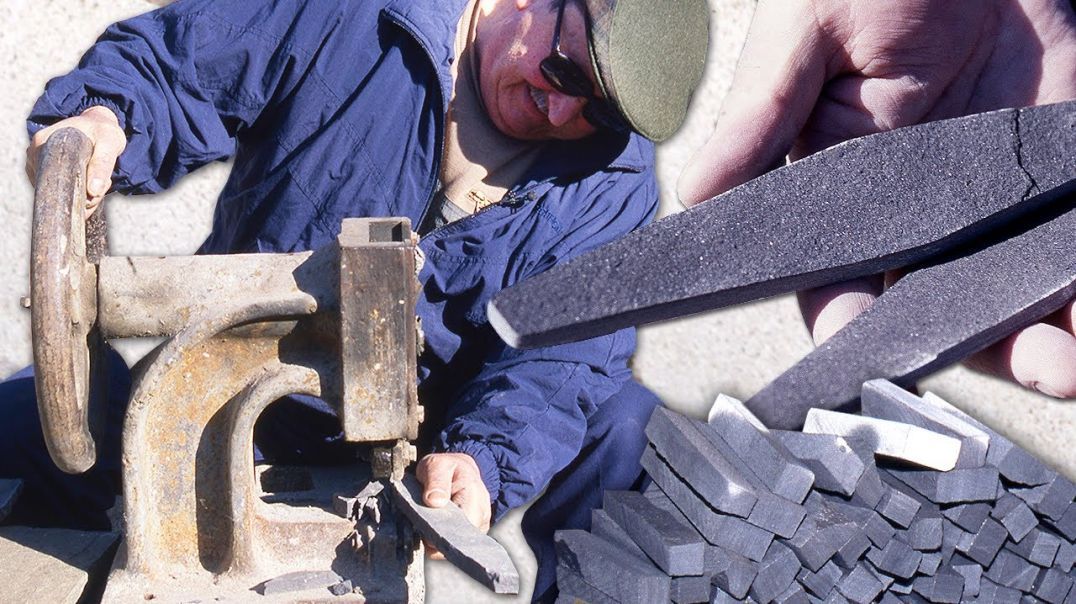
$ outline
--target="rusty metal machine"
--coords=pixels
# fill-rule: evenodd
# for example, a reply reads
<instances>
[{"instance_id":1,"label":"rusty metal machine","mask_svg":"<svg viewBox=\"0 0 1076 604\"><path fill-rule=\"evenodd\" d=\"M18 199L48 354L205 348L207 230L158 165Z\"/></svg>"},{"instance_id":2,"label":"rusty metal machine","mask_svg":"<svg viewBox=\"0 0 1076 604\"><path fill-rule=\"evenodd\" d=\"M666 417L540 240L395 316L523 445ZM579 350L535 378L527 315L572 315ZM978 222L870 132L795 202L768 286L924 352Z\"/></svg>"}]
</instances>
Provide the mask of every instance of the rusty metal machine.
<instances>
[{"instance_id":1,"label":"rusty metal machine","mask_svg":"<svg viewBox=\"0 0 1076 604\"><path fill-rule=\"evenodd\" d=\"M417 294L415 243L407 218L345 219L336 245L305 253L178 257L111 257L103 254L103 224L84 220L84 171L91 147L76 130L56 132L43 153L33 219L31 313L38 397L44 433L53 459L67 472L81 472L93 466L103 387L102 342L117 338L157 336L167 339L134 367L134 383L123 430L123 479L124 539L107 584L104 601L267 600L324 599L344 601L422 601L424 594L421 539L424 529L395 507L415 515L403 471L417 457L413 446L423 414L416 394L416 364L420 342L414 310ZM342 468L255 468L252 453L254 425L267 406L290 393L317 396L335 407L347 441L362 444L363 459ZM512 590L514 567L488 584L499 591Z\"/></svg>"}]
</instances>

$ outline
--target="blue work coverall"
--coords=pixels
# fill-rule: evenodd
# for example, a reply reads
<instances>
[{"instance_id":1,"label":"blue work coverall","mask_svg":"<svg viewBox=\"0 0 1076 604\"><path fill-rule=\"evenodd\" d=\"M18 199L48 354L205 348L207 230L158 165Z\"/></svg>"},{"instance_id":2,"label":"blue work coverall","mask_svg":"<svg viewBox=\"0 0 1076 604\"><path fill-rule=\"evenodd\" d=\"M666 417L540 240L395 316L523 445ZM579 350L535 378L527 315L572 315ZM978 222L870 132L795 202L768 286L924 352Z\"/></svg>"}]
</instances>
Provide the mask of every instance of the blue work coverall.
<instances>
[{"instance_id":1,"label":"blue work coverall","mask_svg":"<svg viewBox=\"0 0 1076 604\"><path fill-rule=\"evenodd\" d=\"M114 110L130 140L113 176L115 191L136 194L159 192L207 162L233 157L234 166L216 207L213 228L202 253L293 252L330 245L346 216L403 216L420 225L438 185L455 32L465 1L379 0L185 0L110 27L71 73L50 81L28 120L31 133L97 104ZM550 142L525 177L494 206L428 233L419 244L425 256L418 310L427 340L418 375L427 450L468 453L476 460L492 499L494 519L546 492L524 515L523 530L540 563L535 595L546 594L555 577L552 531L589 526L589 510L599 505L602 489L628 489L641 475L638 460L646 443L641 430L658 400L632 380L628 362L636 344L633 329L573 344L522 351L505 346L487 324L486 303L500 290L616 238L652 220L657 204L653 145L638 135L604 135L573 142ZM85 477L67 477L50 465L41 442L28 371L0 386L0 399L7 422L0 430L0 475L28 475L25 507L52 523L99 526L117 483L119 433L127 376L116 370L117 401L99 465ZM270 460L297 452L309 458L331 456L339 428L326 404L308 400L302 405L269 407L256 433L257 446Z\"/></svg>"}]
</instances>

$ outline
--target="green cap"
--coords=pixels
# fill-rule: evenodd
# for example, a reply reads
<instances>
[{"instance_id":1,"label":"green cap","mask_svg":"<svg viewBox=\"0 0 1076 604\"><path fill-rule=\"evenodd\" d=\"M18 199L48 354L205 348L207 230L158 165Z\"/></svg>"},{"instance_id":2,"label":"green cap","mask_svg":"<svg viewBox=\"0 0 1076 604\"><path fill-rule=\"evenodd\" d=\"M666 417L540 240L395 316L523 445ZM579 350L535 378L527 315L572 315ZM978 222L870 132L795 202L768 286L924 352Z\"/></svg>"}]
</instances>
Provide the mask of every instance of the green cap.
<instances>
[{"instance_id":1,"label":"green cap","mask_svg":"<svg viewBox=\"0 0 1076 604\"><path fill-rule=\"evenodd\" d=\"M691 96L700 82L705 64L709 39L709 10L706 0L585 0L590 20L590 53L599 82L605 96L621 113L634 130L651 140L662 141L673 135L683 123Z\"/></svg>"}]
</instances>

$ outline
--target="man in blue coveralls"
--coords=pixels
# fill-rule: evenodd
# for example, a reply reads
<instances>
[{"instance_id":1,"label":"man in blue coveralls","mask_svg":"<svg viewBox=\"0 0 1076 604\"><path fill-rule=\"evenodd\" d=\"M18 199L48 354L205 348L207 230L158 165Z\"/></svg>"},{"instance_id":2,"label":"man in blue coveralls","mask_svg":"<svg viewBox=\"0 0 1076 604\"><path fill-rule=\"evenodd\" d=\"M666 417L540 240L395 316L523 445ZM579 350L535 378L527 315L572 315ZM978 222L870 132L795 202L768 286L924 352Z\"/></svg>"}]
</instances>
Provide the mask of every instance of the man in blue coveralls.
<instances>
[{"instance_id":1,"label":"man in blue coveralls","mask_svg":"<svg viewBox=\"0 0 1076 604\"><path fill-rule=\"evenodd\" d=\"M108 191L157 193L207 162L234 157L234 167L216 206L213 230L201 253L294 252L331 244L345 216L407 216L423 236L422 294L417 307L427 337L418 378L427 416L418 473L430 506L454 500L480 529L543 492L523 518L523 531L538 560L536 600L555 596L552 533L556 529L586 527L604 489L629 489L639 477L644 425L658 400L631 378L632 329L570 345L526 351L511 350L490 330L485 303L500 290L629 232L650 220L657 209L653 140L663 140L679 127L705 61L708 10L704 0L460 0L436 3L413 0L185 0L110 27L72 72L51 81L29 117L28 172L33 179L40 147L58 127L76 127L95 143L88 170L87 205L94 209ZM81 477L63 474L48 459L37 418L29 368L0 386L0 475L24 478L25 490L12 521L102 529L118 485L119 429L130 381L121 363L116 373L110 427L96 466ZM319 461L345 457L337 423L324 402L296 397L268 409L255 432L257 455L276 461Z\"/></svg>"}]
</instances>

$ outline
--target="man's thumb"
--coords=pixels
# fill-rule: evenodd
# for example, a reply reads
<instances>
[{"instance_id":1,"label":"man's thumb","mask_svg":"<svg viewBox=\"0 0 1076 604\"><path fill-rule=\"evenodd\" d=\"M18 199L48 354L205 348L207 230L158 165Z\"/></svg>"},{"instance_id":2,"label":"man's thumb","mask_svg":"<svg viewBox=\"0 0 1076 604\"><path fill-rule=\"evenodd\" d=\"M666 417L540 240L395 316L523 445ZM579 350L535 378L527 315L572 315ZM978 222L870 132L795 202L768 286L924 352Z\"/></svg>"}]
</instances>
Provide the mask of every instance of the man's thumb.
<instances>
[{"instance_id":1,"label":"man's thumb","mask_svg":"<svg viewBox=\"0 0 1076 604\"><path fill-rule=\"evenodd\" d=\"M678 197L688 206L711 198L760 175L785 156L807 121L826 81L826 70L829 54L827 38L810 0L760 0L735 72L732 85L723 103L714 132L709 140L695 155L681 174L678 184Z\"/></svg>"}]
</instances>

